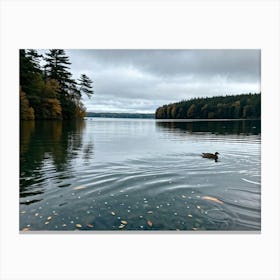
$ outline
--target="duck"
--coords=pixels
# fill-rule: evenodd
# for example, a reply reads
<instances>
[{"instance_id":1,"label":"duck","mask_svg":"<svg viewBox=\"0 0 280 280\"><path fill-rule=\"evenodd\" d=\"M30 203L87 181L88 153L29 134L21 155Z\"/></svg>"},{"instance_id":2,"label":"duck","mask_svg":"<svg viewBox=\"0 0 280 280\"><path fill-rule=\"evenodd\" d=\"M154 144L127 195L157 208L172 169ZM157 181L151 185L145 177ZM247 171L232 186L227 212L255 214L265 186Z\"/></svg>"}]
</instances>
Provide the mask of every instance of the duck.
<instances>
[{"instance_id":1,"label":"duck","mask_svg":"<svg viewBox=\"0 0 280 280\"><path fill-rule=\"evenodd\" d=\"M214 159L217 163L218 158L218 154L220 153L216 152L214 153L216 154L208 153L203 153L200 155L204 158Z\"/></svg>"}]
</instances>

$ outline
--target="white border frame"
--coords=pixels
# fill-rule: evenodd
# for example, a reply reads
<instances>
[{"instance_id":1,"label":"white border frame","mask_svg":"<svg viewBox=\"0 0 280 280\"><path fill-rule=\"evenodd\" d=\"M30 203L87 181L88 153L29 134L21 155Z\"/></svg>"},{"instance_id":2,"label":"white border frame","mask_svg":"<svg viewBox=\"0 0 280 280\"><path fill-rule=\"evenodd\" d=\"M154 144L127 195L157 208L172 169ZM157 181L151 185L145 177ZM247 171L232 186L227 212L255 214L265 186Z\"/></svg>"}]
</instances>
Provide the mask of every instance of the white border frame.
<instances>
[{"instance_id":1,"label":"white border frame","mask_svg":"<svg viewBox=\"0 0 280 280\"><path fill-rule=\"evenodd\" d=\"M0 208L1 212L0 241L0 279L6 279L184 279L280 279L280 265L279 168L279 76L279 33L279 1L274 0L216 1L126 1L50 1L2 0L0 17L1 43L1 98L0 102L1 154L1 179ZM18 153L19 149L18 116L18 48L39 48L178 48L182 49L209 48L253 48L262 49L262 234L164 234L68 235L42 234L20 235L18 229Z\"/></svg>"}]
</instances>

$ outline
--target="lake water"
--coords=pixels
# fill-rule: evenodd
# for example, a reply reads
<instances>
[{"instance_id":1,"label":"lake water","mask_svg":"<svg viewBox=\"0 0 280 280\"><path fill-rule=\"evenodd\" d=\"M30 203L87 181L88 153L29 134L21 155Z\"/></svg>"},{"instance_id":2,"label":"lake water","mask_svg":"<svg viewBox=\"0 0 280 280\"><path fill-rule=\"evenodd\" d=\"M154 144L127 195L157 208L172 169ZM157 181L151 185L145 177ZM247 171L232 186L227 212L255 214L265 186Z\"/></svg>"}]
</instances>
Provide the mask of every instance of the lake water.
<instances>
[{"instance_id":1,"label":"lake water","mask_svg":"<svg viewBox=\"0 0 280 280\"><path fill-rule=\"evenodd\" d=\"M61 121L26 121L21 123L20 154L20 230L29 231L66 231L81 230L96 231L100 230L113 231L180 230L257 231L261 230L261 136L260 121L175 121L147 119L114 119L90 118L85 120L73 122ZM216 152L220 153L218 162L201 157L202 152Z\"/></svg>"}]
</instances>

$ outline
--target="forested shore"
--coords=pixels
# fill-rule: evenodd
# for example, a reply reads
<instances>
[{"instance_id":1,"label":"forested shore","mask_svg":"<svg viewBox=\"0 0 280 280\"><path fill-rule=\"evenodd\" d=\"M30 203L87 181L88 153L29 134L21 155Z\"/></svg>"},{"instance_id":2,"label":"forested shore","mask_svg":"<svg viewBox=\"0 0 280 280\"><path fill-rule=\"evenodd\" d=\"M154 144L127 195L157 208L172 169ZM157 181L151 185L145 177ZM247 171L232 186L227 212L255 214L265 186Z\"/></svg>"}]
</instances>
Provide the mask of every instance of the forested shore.
<instances>
[{"instance_id":1,"label":"forested shore","mask_svg":"<svg viewBox=\"0 0 280 280\"><path fill-rule=\"evenodd\" d=\"M201 98L194 98L189 100L185 100L175 103L164 105L156 109L155 117L158 119L260 119L261 115L261 93L234 95L220 96Z\"/></svg>"},{"instance_id":2,"label":"forested shore","mask_svg":"<svg viewBox=\"0 0 280 280\"><path fill-rule=\"evenodd\" d=\"M19 54L20 58L20 119L24 120L45 119L68 119L83 118L86 114L86 109L81 101L83 93L90 98L94 92L93 91L92 80L85 74L81 74L80 78L76 80L72 77L70 70L70 61L64 50L60 49L50 49L43 55L32 49L21 49Z\"/></svg>"}]
</instances>

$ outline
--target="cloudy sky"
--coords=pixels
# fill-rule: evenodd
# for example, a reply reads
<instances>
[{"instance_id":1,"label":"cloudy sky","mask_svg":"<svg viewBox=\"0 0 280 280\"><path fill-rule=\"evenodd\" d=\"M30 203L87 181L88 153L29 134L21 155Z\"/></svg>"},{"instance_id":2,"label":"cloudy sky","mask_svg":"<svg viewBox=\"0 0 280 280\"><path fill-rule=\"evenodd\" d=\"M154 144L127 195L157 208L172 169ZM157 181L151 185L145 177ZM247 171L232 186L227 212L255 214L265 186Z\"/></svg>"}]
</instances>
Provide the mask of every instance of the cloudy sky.
<instances>
[{"instance_id":1,"label":"cloudy sky","mask_svg":"<svg viewBox=\"0 0 280 280\"><path fill-rule=\"evenodd\" d=\"M94 81L94 89L95 93L91 100L84 97L83 101L88 111L97 112L128 112L153 113L158 106L195 97L200 97L231 94L238 94L252 92L260 92L260 55L260 50L65 50L72 64L71 68L74 78L78 78L82 72L86 74Z\"/></svg>"}]
</instances>

